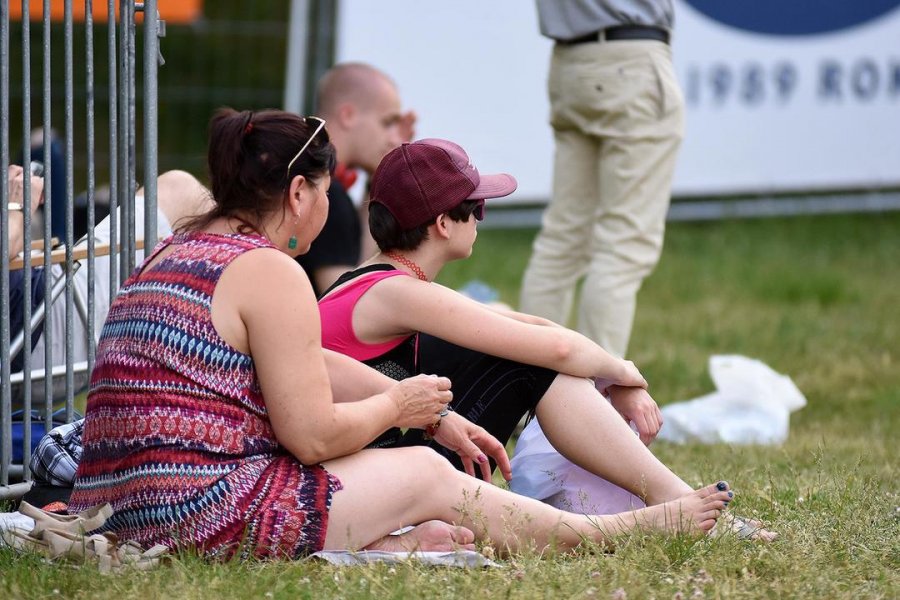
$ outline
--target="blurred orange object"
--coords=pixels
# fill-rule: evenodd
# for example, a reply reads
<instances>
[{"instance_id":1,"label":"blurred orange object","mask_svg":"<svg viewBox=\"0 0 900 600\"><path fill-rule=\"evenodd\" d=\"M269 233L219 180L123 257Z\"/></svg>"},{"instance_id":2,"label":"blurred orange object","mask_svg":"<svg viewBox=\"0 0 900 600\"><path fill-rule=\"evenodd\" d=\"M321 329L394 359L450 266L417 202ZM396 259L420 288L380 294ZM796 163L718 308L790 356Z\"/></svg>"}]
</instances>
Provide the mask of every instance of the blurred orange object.
<instances>
[{"instance_id":1,"label":"blurred orange object","mask_svg":"<svg viewBox=\"0 0 900 600\"><path fill-rule=\"evenodd\" d=\"M54 501L42 507L42 510L52 513L61 514L67 514L68 505L64 502L58 501Z\"/></svg>"},{"instance_id":2,"label":"blurred orange object","mask_svg":"<svg viewBox=\"0 0 900 600\"><path fill-rule=\"evenodd\" d=\"M190 23L198 19L202 15L203 0L158 0L157 7L160 17L168 23ZM94 0L92 7L92 13L95 22L107 22L107 2L103 0ZM30 9L29 16L31 21L38 21L42 19L43 13L43 0L30 0ZM63 20L65 0L51 0L51 19L55 21ZM11 1L9 5L10 20L22 20L22 6L20 1ZM84 2L73 1L72 9L74 21L83 21L85 16L85 7ZM136 20L141 23L143 17L142 13L137 13ZM115 8L118 15L119 2L115 1Z\"/></svg>"}]
</instances>

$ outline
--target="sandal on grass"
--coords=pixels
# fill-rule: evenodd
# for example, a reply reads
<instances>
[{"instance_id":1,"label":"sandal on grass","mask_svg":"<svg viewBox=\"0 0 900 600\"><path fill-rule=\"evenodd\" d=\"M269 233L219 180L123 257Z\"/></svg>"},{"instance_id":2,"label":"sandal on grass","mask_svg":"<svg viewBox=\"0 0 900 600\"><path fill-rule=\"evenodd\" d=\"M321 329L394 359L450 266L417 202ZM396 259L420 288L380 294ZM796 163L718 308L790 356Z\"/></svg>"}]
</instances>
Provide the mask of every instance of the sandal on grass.
<instances>
[{"instance_id":1,"label":"sandal on grass","mask_svg":"<svg viewBox=\"0 0 900 600\"><path fill-rule=\"evenodd\" d=\"M64 559L79 563L96 562L101 573L117 572L125 568L134 568L140 570L149 570L159 565L162 557L168 553L168 548L162 545L157 545L146 551L136 542L130 541L120 544L116 535L112 533L85 535L62 530L46 529L43 535L49 547L49 556L54 559Z\"/></svg>"},{"instance_id":2,"label":"sandal on grass","mask_svg":"<svg viewBox=\"0 0 900 600\"><path fill-rule=\"evenodd\" d=\"M21 528L13 528L0 532L0 541L17 550L36 553L53 560L63 560L76 564L96 564L101 573L117 572L126 569L148 570L158 566L168 553L168 547L158 544L146 551L135 541L120 542L116 533L90 534L86 533L101 528L113 512L109 504L92 508L75 515L54 515L22 501L20 508L21 513L35 520L35 525L30 533Z\"/></svg>"},{"instance_id":3,"label":"sandal on grass","mask_svg":"<svg viewBox=\"0 0 900 600\"><path fill-rule=\"evenodd\" d=\"M726 513L719 518L711 533L714 537L731 534L742 540L748 540L770 542L777 538L778 534L772 531L766 530L760 521L728 513Z\"/></svg>"},{"instance_id":4,"label":"sandal on grass","mask_svg":"<svg viewBox=\"0 0 900 600\"><path fill-rule=\"evenodd\" d=\"M113 513L112 507L108 504L96 506L74 515L60 515L51 513L31 505L23 501L19 507L19 512L35 520L35 526L31 533L33 537L39 538L44 530L51 528L61 531L67 531L73 533L88 532L100 528Z\"/></svg>"},{"instance_id":5,"label":"sandal on grass","mask_svg":"<svg viewBox=\"0 0 900 600\"><path fill-rule=\"evenodd\" d=\"M16 550L33 552L45 555L49 555L49 546L47 542L40 538L34 537L22 529L14 527L0 531L0 540L5 545Z\"/></svg>"},{"instance_id":6,"label":"sandal on grass","mask_svg":"<svg viewBox=\"0 0 900 600\"><path fill-rule=\"evenodd\" d=\"M134 541L129 541L119 547L117 551L118 559L121 567L130 567L139 570L148 570L154 568L159 565L161 561L165 560L169 550L166 546L159 544L155 545L146 551Z\"/></svg>"}]
</instances>

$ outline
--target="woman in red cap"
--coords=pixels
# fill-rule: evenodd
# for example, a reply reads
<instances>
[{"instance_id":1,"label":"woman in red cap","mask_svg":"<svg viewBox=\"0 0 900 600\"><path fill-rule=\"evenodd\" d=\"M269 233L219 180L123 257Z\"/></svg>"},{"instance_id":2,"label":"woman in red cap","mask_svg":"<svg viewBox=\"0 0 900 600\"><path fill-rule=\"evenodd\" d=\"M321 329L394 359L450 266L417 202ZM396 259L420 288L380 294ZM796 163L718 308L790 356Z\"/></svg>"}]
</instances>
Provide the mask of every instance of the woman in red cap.
<instances>
[{"instance_id":1,"label":"woman in red cap","mask_svg":"<svg viewBox=\"0 0 900 600\"><path fill-rule=\"evenodd\" d=\"M553 446L573 463L639 497L649 505L664 503L689 493L692 489L645 448L658 432L662 421L658 407L646 391L647 383L632 362L614 357L586 337L544 319L489 307L432 282L446 263L470 256L477 233L475 224L483 218L485 200L510 195L516 188L516 180L508 174L481 175L460 146L447 140L429 139L405 144L386 155L373 176L369 208L370 230L381 252L341 278L319 299L324 347L352 356L395 379L423 372L450 377L455 394L450 407L506 443L523 414L534 414ZM388 447L429 443L458 467L474 473L474 464L430 441L455 424L439 420L424 430L390 430L374 444ZM643 504L639 499L624 493L616 511ZM635 424L639 437L627 426L629 421ZM481 454L476 460L486 464L489 458Z\"/></svg>"}]
</instances>

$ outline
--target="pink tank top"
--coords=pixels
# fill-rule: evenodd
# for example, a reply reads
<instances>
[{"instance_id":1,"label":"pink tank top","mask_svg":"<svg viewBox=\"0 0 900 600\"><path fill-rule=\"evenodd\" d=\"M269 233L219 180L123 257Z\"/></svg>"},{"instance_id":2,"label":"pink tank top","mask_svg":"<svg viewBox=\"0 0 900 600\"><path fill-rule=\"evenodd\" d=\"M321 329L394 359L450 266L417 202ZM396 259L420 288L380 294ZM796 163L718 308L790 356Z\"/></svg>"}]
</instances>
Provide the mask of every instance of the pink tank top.
<instances>
[{"instance_id":1,"label":"pink tank top","mask_svg":"<svg viewBox=\"0 0 900 600\"><path fill-rule=\"evenodd\" d=\"M323 347L351 357L359 361L363 361L378 357L394 349L410 336L402 336L379 344L370 344L360 341L353 330L352 323L353 310L360 298L375 284L387 278L409 274L399 270L380 270L366 273L351 281L336 291L330 293L318 302L322 328L322 343Z\"/></svg>"}]
</instances>

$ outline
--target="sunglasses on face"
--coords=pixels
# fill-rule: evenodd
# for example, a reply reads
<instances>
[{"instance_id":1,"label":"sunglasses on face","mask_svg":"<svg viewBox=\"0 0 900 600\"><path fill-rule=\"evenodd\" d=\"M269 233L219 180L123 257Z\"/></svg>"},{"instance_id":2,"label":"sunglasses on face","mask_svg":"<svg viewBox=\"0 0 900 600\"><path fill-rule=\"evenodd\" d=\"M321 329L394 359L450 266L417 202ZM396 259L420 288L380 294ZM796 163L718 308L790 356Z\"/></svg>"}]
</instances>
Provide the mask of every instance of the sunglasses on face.
<instances>
[{"instance_id":1,"label":"sunglasses on face","mask_svg":"<svg viewBox=\"0 0 900 600\"><path fill-rule=\"evenodd\" d=\"M312 116L304 117L304 122L307 123L311 121L317 123L316 127L306 142L289 163L286 171L286 175L289 181L290 179L290 172L293 165L300 157L302 154L309 146L316 137L325 127L326 121L318 117Z\"/></svg>"},{"instance_id":2,"label":"sunglasses on face","mask_svg":"<svg viewBox=\"0 0 900 600\"><path fill-rule=\"evenodd\" d=\"M485 201L483 200L477 200L476 204L471 213L477 221L483 221L484 217L484 213Z\"/></svg>"}]
</instances>

